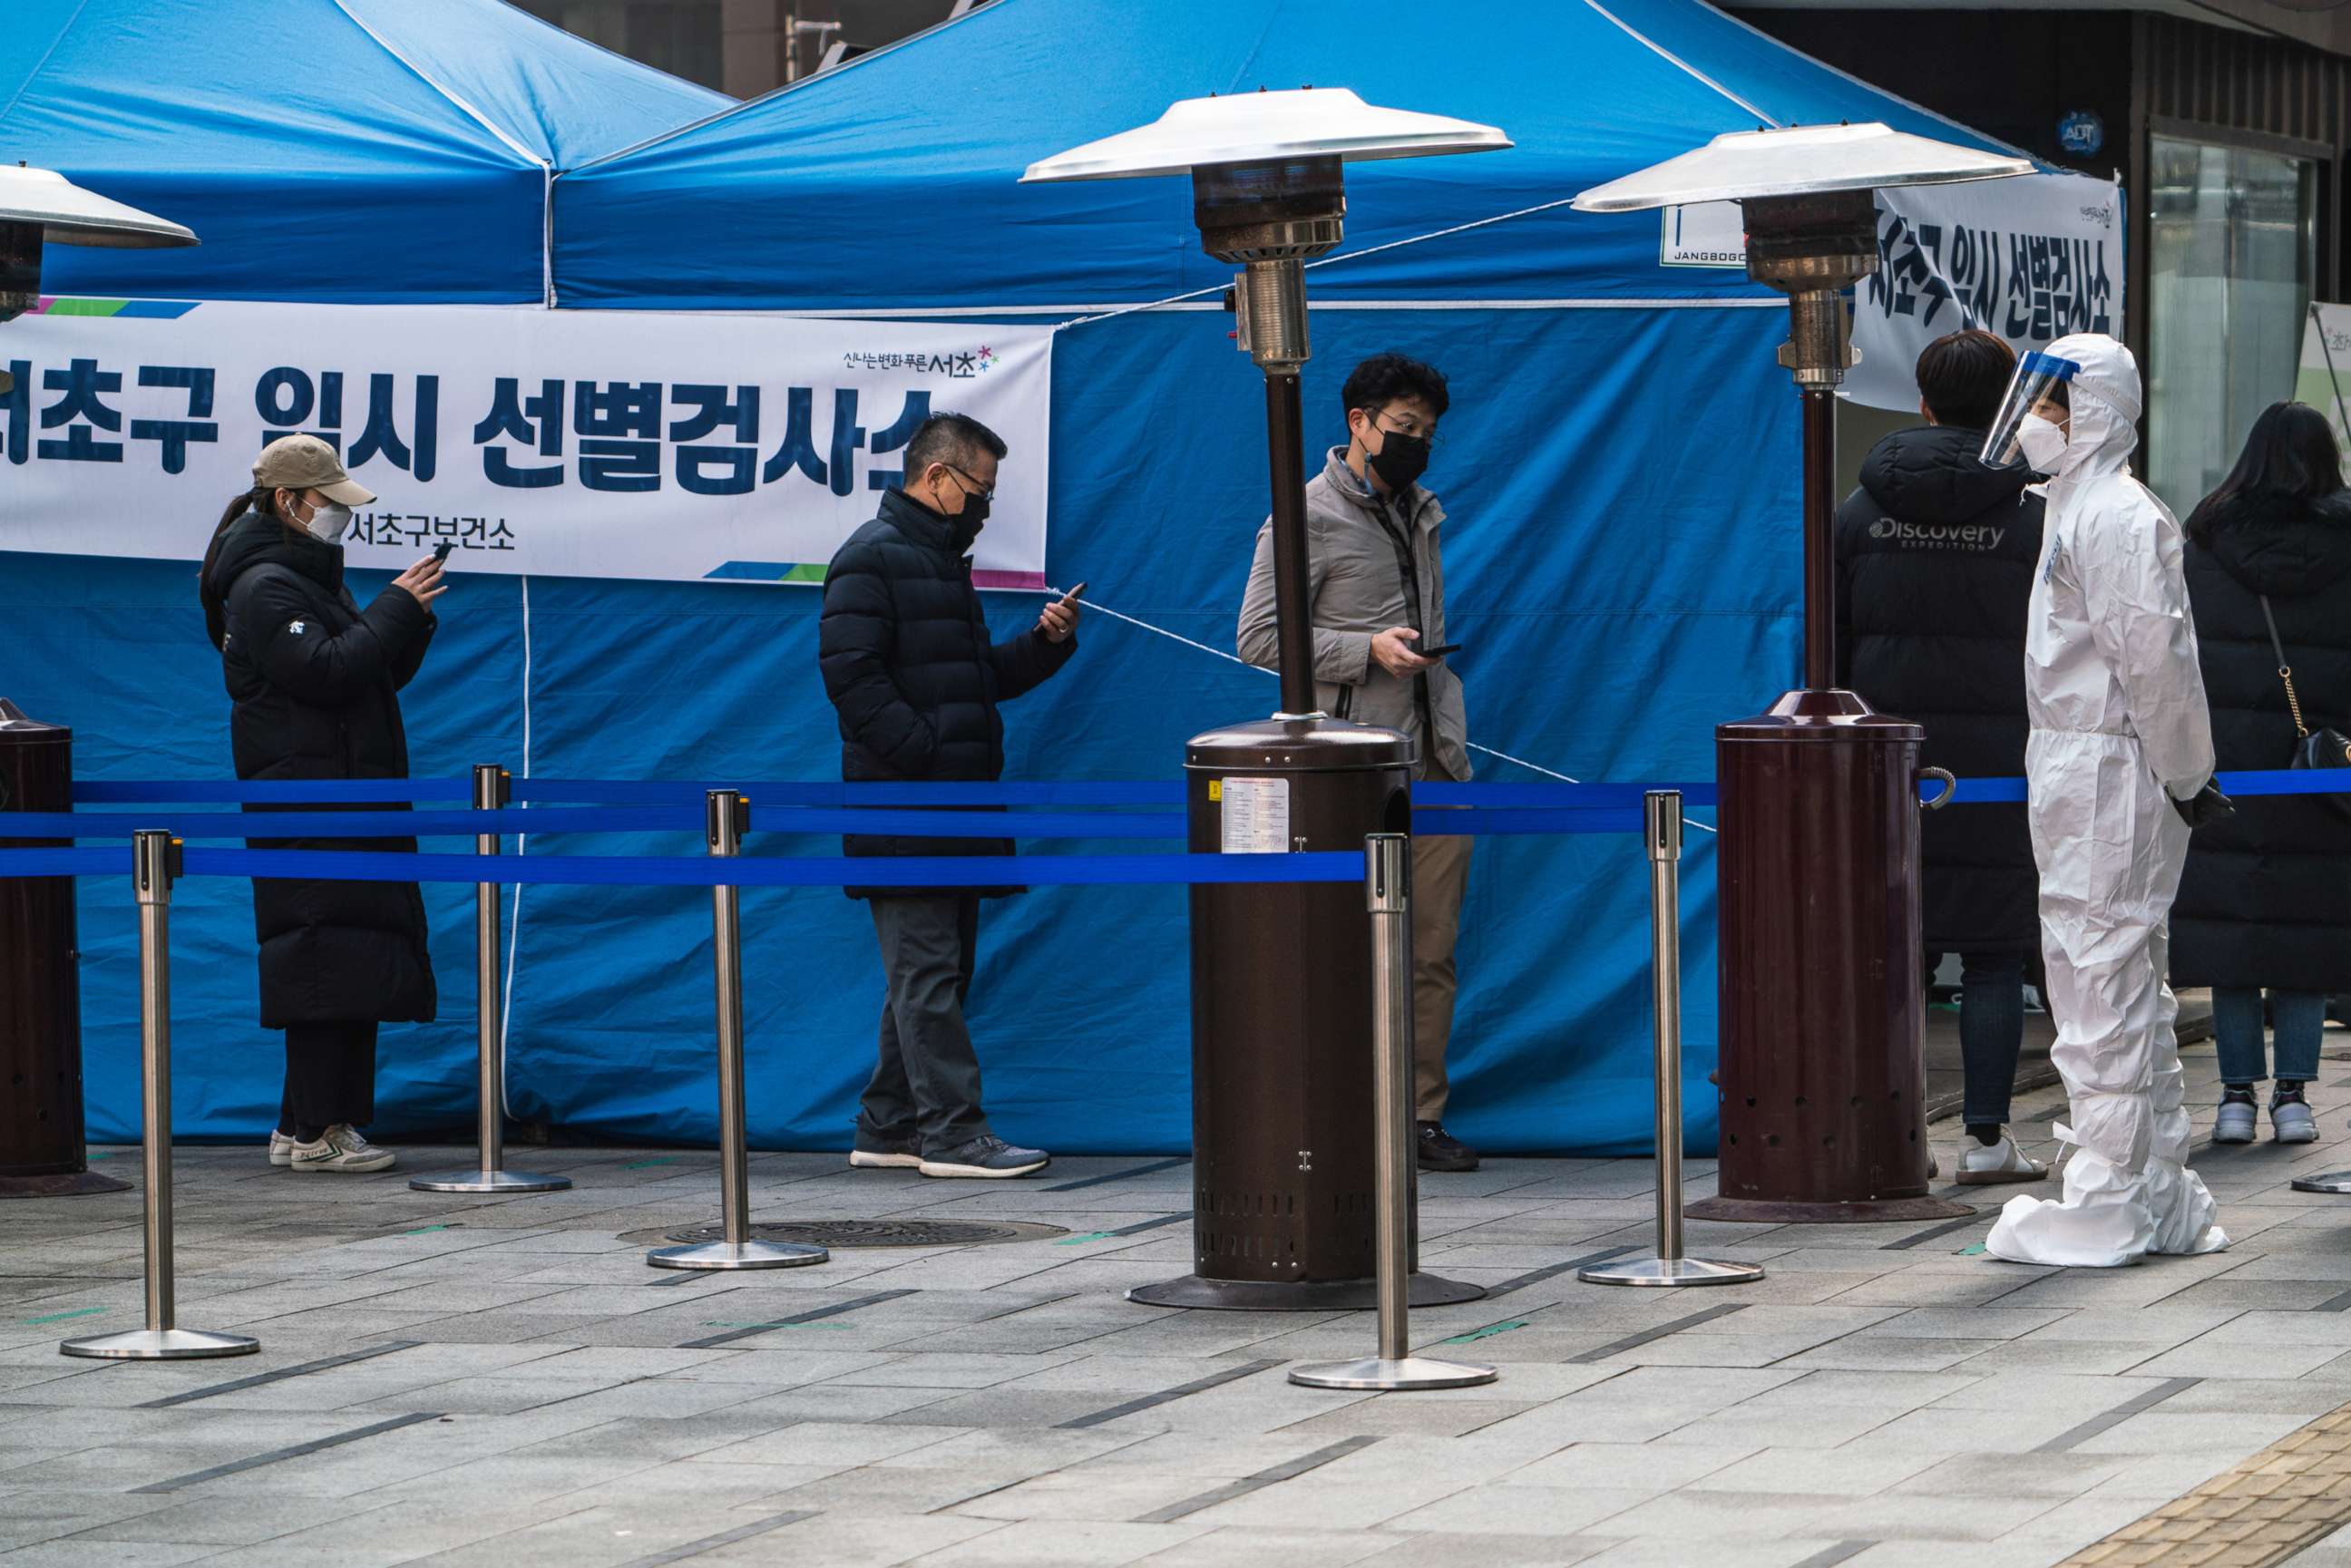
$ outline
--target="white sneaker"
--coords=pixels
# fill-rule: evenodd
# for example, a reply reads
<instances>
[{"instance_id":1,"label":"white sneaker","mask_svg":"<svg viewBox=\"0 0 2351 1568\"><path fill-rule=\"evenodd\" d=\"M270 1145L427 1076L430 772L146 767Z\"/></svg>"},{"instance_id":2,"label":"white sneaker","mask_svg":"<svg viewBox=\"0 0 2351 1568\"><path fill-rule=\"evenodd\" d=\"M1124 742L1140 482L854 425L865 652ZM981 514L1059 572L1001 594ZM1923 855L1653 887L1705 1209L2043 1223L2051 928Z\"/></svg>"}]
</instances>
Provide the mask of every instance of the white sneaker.
<instances>
[{"instance_id":1,"label":"white sneaker","mask_svg":"<svg viewBox=\"0 0 2351 1568\"><path fill-rule=\"evenodd\" d=\"M2044 1180L2047 1173L2045 1165L2024 1155L2004 1126L1996 1143L1986 1146L1971 1136L1964 1138L1957 1166L1956 1182L1961 1185L1990 1185Z\"/></svg>"},{"instance_id":2,"label":"white sneaker","mask_svg":"<svg viewBox=\"0 0 2351 1568\"><path fill-rule=\"evenodd\" d=\"M2275 1141L2281 1144L2304 1144L2317 1141L2318 1131L2312 1109L2304 1100L2273 1101L2271 1108Z\"/></svg>"},{"instance_id":3,"label":"white sneaker","mask_svg":"<svg viewBox=\"0 0 2351 1568\"><path fill-rule=\"evenodd\" d=\"M317 1142L296 1144L291 1152L290 1166L297 1172L326 1171L348 1174L369 1174L392 1168L397 1159L394 1152L371 1145L355 1128L345 1123L329 1126Z\"/></svg>"},{"instance_id":4,"label":"white sneaker","mask_svg":"<svg viewBox=\"0 0 2351 1568\"><path fill-rule=\"evenodd\" d=\"M2224 1100L2218 1108L2212 1139L2214 1145L2245 1145L2254 1142L2258 1124L2258 1107L2251 1098L2241 1100Z\"/></svg>"},{"instance_id":5,"label":"white sneaker","mask_svg":"<svg viewBox=\"0 0 2351 1568\"><path fill-rule=\"evenodd\" d=\"M291 1165L293 1151L297 1145L297 1141L291 1134L273 1130L268 1142L267 1156L269 1164L274 1166L283 1167Z\"/></svg>"}]
</instances>

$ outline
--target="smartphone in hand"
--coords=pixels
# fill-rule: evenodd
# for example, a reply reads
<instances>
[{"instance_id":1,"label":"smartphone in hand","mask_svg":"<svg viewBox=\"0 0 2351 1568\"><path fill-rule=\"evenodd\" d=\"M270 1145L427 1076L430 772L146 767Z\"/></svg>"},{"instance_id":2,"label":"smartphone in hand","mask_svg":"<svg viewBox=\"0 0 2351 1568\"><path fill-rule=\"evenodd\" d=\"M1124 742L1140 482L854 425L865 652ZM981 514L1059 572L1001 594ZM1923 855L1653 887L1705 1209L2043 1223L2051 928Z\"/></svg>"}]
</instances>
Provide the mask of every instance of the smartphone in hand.
<instances>
[{"instance_id":1,"label":"smartphone in hand","mask_svg":"<svg viewBox=\"0 0 2351 1568\"><path fill-rule=\"evenodd\" d=\"M1423 657L1434 659L1459 652L1463 645L1458 643L1449 643L1412 650Z\"/></svg>"},{"instance_id":2,"label":"smartphone in hand","mask_svg":"<svg viewBox=\"0 0 2351 1568\"><path fill-rule=\"evenodd\" d=\"M434 546L433 553L434 560L444 563L452 551L455 547L455 542L445 540Z\"/></svg>"},{"instance_id":3,"label":"smartphone in hand","mask_svg":"<svg viewBox=\"0 0 2351 1568\"><path fill-rule=\"evenodd\" d=\"M1062 602L1082 602L1082 596L1090 586L1090 582L1081 580L1062 594Z\"/></svg>"}]
</instances>

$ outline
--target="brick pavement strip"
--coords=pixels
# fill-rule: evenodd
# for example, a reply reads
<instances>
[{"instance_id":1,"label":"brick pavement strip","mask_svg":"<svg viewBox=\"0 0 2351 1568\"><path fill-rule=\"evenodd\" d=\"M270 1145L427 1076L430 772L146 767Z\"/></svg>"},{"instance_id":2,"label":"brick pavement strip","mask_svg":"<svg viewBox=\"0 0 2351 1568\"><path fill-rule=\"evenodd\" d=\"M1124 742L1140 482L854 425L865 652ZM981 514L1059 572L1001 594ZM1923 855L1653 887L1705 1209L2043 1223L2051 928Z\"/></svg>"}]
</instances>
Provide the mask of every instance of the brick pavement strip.
<instances>
[{"instance_id":1,"label":"brick pavement strip","mask_svg":"<svg viewBox=\"0 0 2351 1568\"><path fill-rule=\"evenodd\" d=\"M2059 1568L2271 1568L2351 1521L2351 1405L2314 1420L2237 1466L2065 1560Z\"/></svg>"}]
</instances>

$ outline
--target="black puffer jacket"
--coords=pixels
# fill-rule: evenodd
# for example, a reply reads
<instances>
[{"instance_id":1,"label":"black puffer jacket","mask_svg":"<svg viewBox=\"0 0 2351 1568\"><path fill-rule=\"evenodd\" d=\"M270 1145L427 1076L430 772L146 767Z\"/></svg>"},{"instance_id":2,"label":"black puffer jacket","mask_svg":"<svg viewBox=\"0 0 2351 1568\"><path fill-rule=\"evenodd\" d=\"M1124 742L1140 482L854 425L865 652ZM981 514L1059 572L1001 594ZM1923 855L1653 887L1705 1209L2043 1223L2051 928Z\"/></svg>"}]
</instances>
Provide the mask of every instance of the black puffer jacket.
<instances>
[{"instance_id":1,"label":"black puffer jacket","mask_svg":"<svg viewBox=\"0 0 2351 1568\"><path fill-rule=\"evenodd\" d=\"M893 490L884 493L877 518L851 536L828 568L820 629L820 662L826 690L838 713L845 781L996 780L1004 768L1003 726L998 705L1025 694L1056 673L1075 652L1076 640L1055 644L1034 630L992 643L967 559L977 531ZM852 856L1009 855L1010 841L866 836L847 837L844 850ZM853 887L845 891L859 898L907 891ZM989 897L1015 889L983 889Z\"/></svg>"},{"instance_id":2,"label":"black puffer jacket","mask_svg":"<svg viewBox=\"0 0 2351 1568\"><path fill-rule=\"evenodd\" d=\"M2307 726L2351 735L2351 491L2310 503L2278 497L2221 508L2205 543L2189 542L2184 558L2219 768L2227 772L2288 767L2296 736L2258 597L2268 594ZM2351 814L2327 799L2273 796L2239 798L2236 815L2196 831L2171 921L2171 973L2181 986L2268 987L2298 991L2351 991Z\"/></svg>"},{"instance_id":3,"label":"black puffer jacket","mask_svg":"<svg viewBox=\"0 0 2351 1568\"><path fill-rule=\"evenodd\" d=\"M438 622L404 590L387 587L363 612L343 585L343 551L250 511L216 539L200 579L209 632L222 653L236 776L247 779L405 779L409 756L397 692L418 670ZM432 1021L437 1003L423 900L414 883L256 878L253 897L260 955L260 1021L265 1028L325 1020ZM256 840L249 847L414 852L413 840Z\"/></svg>"},{"instance_id":4,"label":"black puffer jacket","mask_svg":"<svg viewBox=\"0 0 2351 1568\"><path fill-rule=\"evenodd\" d=\"M1927 729L1921 764L1946 768L1963 779L2022 775L2027 734L2023 657L2027 607L2043 536L2043 501L2022 492L2027 476L1988 469L1978 459L1983 433L1949 426L1898 431L1878 443L1863 464L1861 486L1840 507L1836 521L1840 680L1880 711L1919 722ZM1923 932L1930 950L1983 952L2038 948L2037 873L2022 804L1970 804L1928 814L1923 828Z\"/></svg>"}]
</instances>

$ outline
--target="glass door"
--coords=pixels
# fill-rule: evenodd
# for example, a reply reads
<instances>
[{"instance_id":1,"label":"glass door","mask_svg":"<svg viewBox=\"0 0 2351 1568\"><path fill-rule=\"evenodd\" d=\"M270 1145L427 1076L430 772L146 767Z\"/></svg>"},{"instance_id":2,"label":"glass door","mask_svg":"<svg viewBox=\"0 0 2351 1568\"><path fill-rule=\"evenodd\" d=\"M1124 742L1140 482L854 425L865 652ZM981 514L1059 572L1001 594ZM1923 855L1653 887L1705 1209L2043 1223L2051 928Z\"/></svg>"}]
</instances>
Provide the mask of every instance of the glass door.
<instances>
[{"instance_id":1,"label":"glass door","mask_svg":"<svg viewBox=\"0 0 2351 1568\"><path fill-rule=\"evenodd\" d=\"M2254 420L2270 403L2294 396L2304 327L2318 262L2318 164L2285 154L2158 135L2152 139L2149 241L2150 287L2147 482L2182 518L2231 468Z\"/></svg>"}]
</instances>

